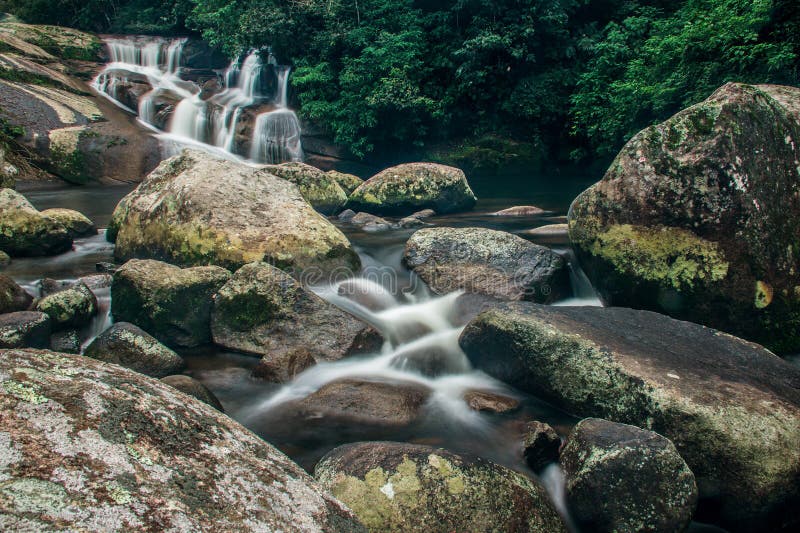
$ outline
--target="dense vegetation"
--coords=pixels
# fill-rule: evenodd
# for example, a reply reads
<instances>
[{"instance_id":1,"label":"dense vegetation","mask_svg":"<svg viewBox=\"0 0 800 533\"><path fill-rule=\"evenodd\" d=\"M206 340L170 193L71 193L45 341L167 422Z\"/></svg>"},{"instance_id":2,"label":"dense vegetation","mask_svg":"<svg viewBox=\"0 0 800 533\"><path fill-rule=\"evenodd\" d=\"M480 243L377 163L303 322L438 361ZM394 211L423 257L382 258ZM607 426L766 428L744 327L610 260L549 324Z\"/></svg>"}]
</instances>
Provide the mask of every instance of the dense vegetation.
<instances>
[{"instance_id":1,"label":"dense vegetation","mask_svg":"<svg viewBox=\"0 0 800 533\"><path fill-rule=\"evenodd\" d=\"M0 0L0 7L30 22L63 24L101 32L197 33L232 56L248 48L270 44L280 59L295 66L293 83L302 114L329 128L336 140L360 155L403 144L426 148L463 143L464 156L482 157L513 149L556 157L606 157L643 126L665 118L683 106L702 100L727 80L800 84L800 2L787 0L397 0Z\"/></svg>"}]
</instances>

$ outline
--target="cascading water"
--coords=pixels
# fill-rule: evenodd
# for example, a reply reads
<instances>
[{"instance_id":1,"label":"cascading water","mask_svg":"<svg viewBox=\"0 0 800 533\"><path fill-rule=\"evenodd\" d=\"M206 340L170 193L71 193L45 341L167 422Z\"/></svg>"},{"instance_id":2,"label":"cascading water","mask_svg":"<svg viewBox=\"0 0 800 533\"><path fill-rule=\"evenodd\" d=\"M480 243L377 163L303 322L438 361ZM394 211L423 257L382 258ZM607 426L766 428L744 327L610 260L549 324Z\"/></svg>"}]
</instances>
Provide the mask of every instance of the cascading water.
<instances>
[{"instance_id":1,"label":"cascading water","mask_svg":"<svg viewBox=\"0 0 800 533\"><path fill-rule=\"evenodd\" d=\"M211 76L205 71L191 80L181 65L186 39L167 40L156 38L135 37L126 39L112 38L107 40L110 62L94 81L94 88L128 110L137 113L141 121L149 127L166 134L165 139L178 144L206 145L228 153L251 157L256 163L276 163L302 160L301 129L297 115L288 108L288 67L278 65L270 53L266 65L259 50L252 51L242 60L237 58L224 72L218 71ZM252 130L240 131L240 123L246 112L257 112L271 100L273 108L257 114L252 120ZM276 78L274 98L263 92L265 72L274 70ZM140 87L146 83L152 89L139 96L133 96L132 85ZM204 88L215 80L223 88L215 93Z\"/></svg>"}]
</instances>

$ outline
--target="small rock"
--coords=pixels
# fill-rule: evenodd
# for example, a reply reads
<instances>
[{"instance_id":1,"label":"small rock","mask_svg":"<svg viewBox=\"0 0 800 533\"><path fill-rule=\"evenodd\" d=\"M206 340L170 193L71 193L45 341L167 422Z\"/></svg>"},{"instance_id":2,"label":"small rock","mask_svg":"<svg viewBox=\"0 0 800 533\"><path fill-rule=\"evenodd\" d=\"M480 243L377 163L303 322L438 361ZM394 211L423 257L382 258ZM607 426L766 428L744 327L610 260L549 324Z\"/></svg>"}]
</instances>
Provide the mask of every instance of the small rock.
<instances>
[{"instance_id":1,"label":"small rock","mask_svg":"<svg viewBox=\"0 0 800 533\"><path fill-rule=\"evenodd\" d=\"M495 216L510 217L515 216L537 216L547 212L546 211L536 206L516 206L495 212L490 215Z\"/></svg>"},{"instance_id":2,"label":"small rock","mask_svg":"<svg viewBox=\"0 0 800 533\"><path fill-rule=\"evenodd\" d=\"M698 501L698 489L692 472L669 440L654 432L601 419L585 419L578 424L570 435L561 455L561 463L566 475L566 490L572 516L580 523L586 524L594 531L683 531L688 527Z\"/></svg>"},{"instance_id":3,"label":"small rock","mask_svg":"<svg viewBox=\"0 0 800 533\"><path fill-rule=\"evenodd\" d=\"M89 218L77 211L69 209L54 208L42 211L41 214L46 217L55 221L65 227L72 238L76 238L89 236L98 234L95 226Z\"/></svg>"},{"instance_id":4,"label":"small rock","mask_svg":"<svg viewBox=\"0 0 800 533\"><path fill-rule=\"evenodd\" d=\"M0 273L0 314L22 311L29 309L33 301L33 297L9 277Z\"/></svg>"},{"instance_id":5,"label":"small rock","mask_svg":"<svg viewBox=\"0 0 800 533\"><path fill-rule=\"evenodd\" d=\"M419 218L413 216L409 216L401 219L397 224L399 227L404 229L420 227L426 224Z\"/></svg>"},{"instance_id":6,"label":"small rock","mask_svg":"<svg viewBox=\"0 0 800 533\"><path fill-rule=\"evenodd\" d=\"M432 209L424 209L413 213L410 217L419 219L423 219L433 217L438 214Z\"/></svg>"},{"instance_id":7,"label":"small rock","mask_svg":"<svg viewBox=\"0 0 800 533\"><path fill-rule=\"evenodd\" d=\"M98 301L93 292L84 284L80 282L71 288L46 296L37 303L36 309L49 315L53 321L53 329L78 328L87 325L98 312Z\"/></svg>"},{"instance_id":8,"label":"small rock","mask_svg":"<svg viewBox=\"0 0 800 533\"><path fill-rule=\"evenodd\" d=\"M48 348L52 329L50 317L44 313L29 311L20 311L0 315L0 348Z\"/></svg>"},{"instance_id":9,"label":"small rock","mask_svg":"<svg viewBox=\"0 0 800 533\"><path fill-rule=\"evenodd\" d=\"M464 393L463 398L471 409L477 411L485 411L497 413L503 413L515 410L519 407L520 403L517 399L489 391L477 390L471 390Z\"/></svg>"},{"instance_id":10,"label":"small rock","mask_svg":"<svg viewBox=\"0 0 800 533\"><path fill-rule=\"evenodd\" d=\"M45 297L70 288L74 285L74 282L66 280L58 280L51 278L43 278L36 283L41 297Z\"/></svg>"},{"instance_id":11,"label":"small rock","mask_svg":"<svg viewBox=\"0 0 800 533\"><path fill-rule=\"evenodd\" d=\"M565 243L569 242L568 229L568 224L550 224L521 232L521 234L532 238L537 242L558 243Z\"/></svg>"},{"instance_id":12,"label":"small rock","mask_svg":"<svg viewBox=\"0 0 800 533\"><path fill-rule=\"evenodd\" d=\"M536 421L526 423L524 430L523 441L523 454L527 464L533 471L538 472L542 470L548 465L554 462L558 461L561 443L561 439L554 429L549 425L545 423Z\"/></svg>"},{"instance_id":13,"label":"small rock","mask_svg":"<svg viewBox=\"0 0 800 533\"><path fill-rule=\"evenodd\" d=\"M363 212L359 212L350 219L349 222L355 225L361 226L366 231L378 232L379 231L385 231L391 229L391 223L384 219L371 214Z\"/></svg>"},{"instance_id":14,"label":"small rock","mask_svg":"<svg viewBox=\"0 0 800 533\"><path fill-rule=\"evenodd\" d=\"M53 333L50 339L50 350L61 353L79 354L81 350L81 340L80 331L76 329L65 329L67 330L58 331Z\"/></svg>"},{"instance_id":15,"label":"small rock","mask_svg":"<svg viewBox=\"0 0 800 533\"><path fill-rule=\"evenodd\" d=\"M96 274L79 278L79 283L82 283L92 290L103 289L110 288L113 281L113 276L104 272L103 274Z\"/></svg>"},{"instance_id":16,"label":"small rock","mask_svg":"<svg viewBox=\"0 0 800 533\"><path fill-rule=\"evenodd\" d=\"M177 375L172 375L161 378L161 381L177 389L182 392L195 398L213 407L219 411L224 413L224 409L221 403L217 398L205 385L189 376L179 374Z\"/></svg>"},{"instance_id":17,"label":"small rock","mask_svg":"<svg viewBox=\"0 0 800 533\"><path fill-rule=\"evenodd\" d=\"M1 250L0 251L0 268L6 267L10 264L11 260L10 256L5 252Z\"/></svg>"},{"instance_id":18,"label":"small rock","mask_svg":"<svg viewBox=\"0 0 800 533\"><path fill-rule=\"evenodd\" d=\"M346 209L339 214L338 217L339 220L347 222L351 221L356 215L356 212L350 209Z\"/></svg>"},{"instance_id":19,"label":"small rock","mask_svg":"<svg viewBox=\"0 0 800 533\"><path fill-rule=\"evenodd\" d=\"M118 270L119 266L113 263L107 262L100 262L95 265L97 272L102 273L114 274Z\"/></svg>"},{"instance_id":20,"label":"small rock","mask_svg":"<svg viewBox=\"0 0 800 533\"><path fill-rule=\"evenodd\" d=\"M84 356L99 360L120 365L140 373L157 378L164 377L181 371L185 364L182 358L176 353L160 343L156 339L140 328L130 323L118 322L102 333L85 349Z\"/></svg>"},{"instance_id":21,"label":"small rock","mask_svg":"<svg viewBox=\"0 0 800 533\"><path fill-rule=\"evenodd\" d=\"M11 189L5 188L0 190L0 249L12 256L46 256L60 254L70 249L72 245L72 238L62 224L42 215L25 197Z\"/></svg>"}]
</instances>

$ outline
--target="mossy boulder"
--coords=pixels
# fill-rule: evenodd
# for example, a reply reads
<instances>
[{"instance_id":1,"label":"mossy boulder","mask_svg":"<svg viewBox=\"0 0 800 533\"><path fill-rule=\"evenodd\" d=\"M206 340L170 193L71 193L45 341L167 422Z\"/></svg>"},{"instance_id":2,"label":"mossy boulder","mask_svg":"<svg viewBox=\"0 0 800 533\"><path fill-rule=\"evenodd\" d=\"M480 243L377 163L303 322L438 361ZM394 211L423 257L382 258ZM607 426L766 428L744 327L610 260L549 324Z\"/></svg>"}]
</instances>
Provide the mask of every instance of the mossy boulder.
<instances>
[{"instance_id":1,"label":"mossy boulder","mask_svg":"<svg viewBox=\"0 0 800 533\"><path fill-rule=\"evenodd\" d=\"M211 342L210 325L214 294L227 282L231 275L229 271L217 266L196 267L182 269L176 266L153 260L130 260L114 273L111 289L111 313L116 321L129 322L140 327L170 347L193 347Z\"/></svg>"},{"instance_id":2,"label":"mossy boulder","mask_svg":"<svg viewBox=\"0 0 800 533\"><path fill-rule=\"evenodd\" d=\"M266 171L238 163L216 158L202 152L186 150L182 154L165 161L135 190L121 201L113 214L108 237L116 242L115 257L119 262L134 258L155 258L183 266L213 264L235 269L253 261L266 261L279 267L301 271L312 268L324 273L341 268L356 270L360 267L360 260L345 236L306 202L295 185Z\"/></svg>"},{"instance_id":3,"label":"mossy boulder","mask_svg":"<svg viewBox=\"0 0 800 533\"><path fill-rule=\"evenodd\" d=\"M124 368L84 357L31 350L6 350L0 353L0 409L3 413L3 430L0 439L3 463L0 505L0 528L5 530L40 531L58 530L81 531L273 531L354 532L365 531L351 511L324 491L311 477L279 451L225 415L163 383Z\"/></svg>"},{"instance_id":4,"label":"mossy boulder","mask_svg":"<svg viewBox=\"0 0 800 533\"><path fill-rule=\"evenodd\" d=\"M310 165L299 162L288 162L277 165L267 165L264 169L270 173L297 185L303 198L319 212L325 215L335 215L340 211L347 201L347 194L334 177Z\"/></svg>"},{"instance_id":5,"label":"mossy boulder","mask_svg":"<svg viewBox=\"0 0 800 533\"><path fill-rule=\"evenodd\" d=\"M288 381L296 374L318 362L338 360L348 355L373 350L378 351L382 344L382 337L367 324L327 302L304 287L288 274L266 263L252 263L240 268L219 291L215 298L211 327L214 343L237 351L261 356L262 360L254 372L257 376L275 381Z\"/></svg>"},{"instance_id":6,"label":"mossy boulder","mask_svg":"<svg viewBox=\"0 0 800 533\"><path fill-rule=\"evenodd\" d=\"M641 131L623 148L602 179L574 200L569 215L569 235L587 273L606 304L655 310L727 331L760 343L779 353L793 353L800 349L800 245L796 228L800 222L800 145L800 88L730 83L716 91L708 100L682 111L666 121Z\"/></svg>"},{"instance_id":7,"label":"mossy boulder","mask_svg":"<svg viewBox=\"0 0 800 533\"><path fill-rule=\"evenodd\" d=\"M29 311L20 311L0 315L0 349L11 348L45 348L49 347L52 325L50 317L44 313Z\"/></svg>"},{"instance_id":8,"label":"mossy boulder","mask_svg":"<svg viewBox=\"0 0 800 533\"><path fill-rule=\"evenodd\" d=\"M566 476L566 489L571 515L588 530L604 532L621 531L684 531L688 526L696 507L698 495L694 475L669 439L654 432L623 424L591 418L582 420L569 435L560 460Z\"/></svg>"},{"instance_id":9,"label":"mossy boulder","mask_svg":"<svg viewBox=\"0 0 800 533\"><path fill-rule=\"evenodd\" d=\"M137 372L156 378L161 378L180 371L184 368L185 364L182 358L139 327L125 322L118 322L96 337L85 349L84 355L98 360L123 366Z\"/></svg>"},{"instance_id":10,"label":"mossy boulder","mask_svg":"<svg viewBox=\"0 0 800 533\"><path fill-rule=\"evenodd\" d=\"M325 173L326 175L335 180L348 196L349 195L365 182L356 175L340 172L335 170L331 170Z\"/></svg>"},{"instance_id":11,"label":"mossy boulder","mask_svg":"<svg viewBox=\"0 0 800 533\"><path fill-rule=\"evenodd\" d=\"M402 531L406 532L445 533L457 531L507 532L559 532L567 530L543 488L534 481L522 475L482 459L454 454L444 450L426 446L387 442L365 442L338 447L322 459L315 468L315 478L354 512L371 532Z\"/></svg>"},{"instance_id":12,"label":"mossy boulder","mask_svg":"<svg viewBox=\"0 0 800 533\"><path fill-rule=\"evenodd\" d=\"M441 214L470 210L476 204L476 197L470 188L463 171L453 167L430 163L409 163L387 169L372 177L357 188L351 195L348 201L348 207L356 211L363 211L380 215L407 215L419 210L430 208Z\"/></svg>"},{"instance_id":13,"label":"mossy boulder","mask_svg":"<svg viewBox=\"0 0 800 533\"><path fill-rule=\"evenodd\" d=\"M12 279L0 273L0 314L28 310L33 302L33 297Z\"/></svg>"},{"instance_id":14,"label":"mossy boulder","mask_svg":"<svg viewBox=\"0 0 800 533\"><path fill-rule=\"evenodd\" d=\"M193 378L186 375L179 374L175 375L171 375L161 378L161 381L180 391L201 401L211 406L220 412L224 412L224 408L218 399L205 385Z\"/></svg>"},{"instance_id":15,"label":"mossy boulder","mask_svg":"<svg viewBox=\"0 0 800 533\"><path fill-rule=\"evenodd\" d=\"M510 233L482 228L452 228L438 227L422 229L414 233L408 241L404 251L403 262L426 282L436 293L443 294L459 290L487 295L505 300L527 300L541 302L550 302L570 294L569 277L566 263L563 258L548 248L534 244Z\"/></svg>"},{"instance_id":16,"label":"mossy boulder","mask_svg":"<svg viewBox=\"0 0 800 533\"><path fill-rule=\"evenodd\" d=\"M56 255L69 250L72 245L72 239L64 226L58 222L45 216L33 207L23 195L11 189L3 188L0 192L0 249L12 256L41 256Z\"/></svg>"},{"instance_id":17,"label":"mossy boulder","mask_svg":"<svg viewBox=\"0 0 800 533\"><path fill-rule=\"evenodd\" d=\"M74 286L47 296L38 301L35 309L46 314L52 319L54 329L80 328L87 325L98 312L98 301L94 293L83 283L79 282Z\"/></svg>"},{"instance_id":18,"label":"mossy boulder","mask_svg":"<svg viewBox=\"0 0 800 533\"><path fill-rule=\"evenodd\" d=\"M89 236L97 234L97 229L91 220L80 212L71 209L55 208L42 211L41 214L46 217L54 220L64 226L72 238L76 238Z\"/></svg>"},{"instance_id":19,"label":"mossy boulder","mask_svg":"<svg viewBox=\"0 0 800 533\"><path fill-rule=\"evenodd\" d=\"M800 381L800 370L762 347L709 328L650 312L620 308L551 307L515 302L483 312L465 328L459 343L475 367L521 390L544 398L574 415L603 418L655 431L672 441L697 478L700 493L726 528L759 531L800 525Z\"/></svg>"}]
</instances>

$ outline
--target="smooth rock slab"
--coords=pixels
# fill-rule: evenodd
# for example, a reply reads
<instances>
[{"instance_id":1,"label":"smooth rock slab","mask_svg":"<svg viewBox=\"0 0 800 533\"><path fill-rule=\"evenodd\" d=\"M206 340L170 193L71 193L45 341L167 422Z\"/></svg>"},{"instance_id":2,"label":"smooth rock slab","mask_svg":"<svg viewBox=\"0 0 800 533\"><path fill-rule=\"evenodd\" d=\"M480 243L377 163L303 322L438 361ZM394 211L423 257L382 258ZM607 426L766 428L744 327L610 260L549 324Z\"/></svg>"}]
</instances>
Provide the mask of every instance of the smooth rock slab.
<instances>
[{"instance_id":1,"label":"smooth rock slab","mask_svg":"<svg viewBox=\"0 0 800 533\"><path fill-rule=\"evenodd\" d=\"M160 343L156 339L140 328L132 324L124 322L117 322L94 339L86 348L84 355L98 360L123 366L137 372L156 378L164 377L181 371L185 365L183 359L173 351Z\"/></svg>"},{"instance_id":2,"label":"smooth rock slab","mask_svg":"<svg viewBox=\"0 0 800 533\"><path fill-rule=\"evenodd\" d=\"M111 288L111 311L115 320L134 323L168 346L192 347L211 342L211 312L214 294L227 282L231 275L227 270L216 266L198 267L182 269L176 266L153 260L131 260L115 272Z\"/></svg>"},{"instance_id":3,"label":"smooth rock slab","mask_svg":"<svg viewBox=\"0 0 800 533\"><path fill-rule=\"evenodd\" d=\"M0 348L22 348L26 347L37 348L49 348L50 336L52 329L52 322L49 316L43 313L31 311L21 311L0 315Z\"/></svg>"},{"instance_id":4,"label":"smooth rock slab","mask_svg":"<svg viewBox=\"0 0 800 533\"><path fill-rule=\"evenodd\" d=\"M482 228L451 228L439 227L419 230L413 234L406 244L403 259L404 263L424 280L435 293L443 294L459 290L487 295L506 300L527 300L548 303L570 292L567 265L563 258L548 248L531 243L510 233Z\"/></svg>"},{"instance_id":5,"label":"smooth rock slab","mask_svg":"<svg viewBox=\"0 0 800 533\"><path fill-rule=\"evenodd\" d=\"M81 357L42 351L7 350L0 353L0 409L4 414L0 445L0 456L4 457L0 487L0 528L7 531L64 529L74 531L302 531L306 532L364 531L349 510L325 492L304 471L276 449L221 413L165 384L124 368Z\"/></svg>"},{"instance_id":6,"label":"smooth rock slab","mask_svg":"<svg viewBox=\"0 0 800 533\"><path fill-rule=\"evenodd\" d=\"M387 442L365 442L342 446L329 453L316 466L315 477L338 498L352 509L370 531L392 531L438 533L491 531L496 532L531 532L552 533L566 531L564 524L548 498L546 491L533 480L482 459L458 455L439 449L426 446Z\"/></svg>"},{"instance_id":7,"label":"smooth rock slab","mask_svg":"<svg viewBox=\"0 0 800 533\"><path fill-rule=\"evenodd\" d=\"M563 450L560 461L566 476L566 489L571 515L590 530L603 532L622 531L684 531L688 526L697 504L697 488L694 475L670 441L657 433L632 426L599 419L583 419L572 431Z\"/></svg>"},{"instance_id":8,"label":"smooth rock slab","mask_svg":"<svg viewBox=\"0 0 800 533\"><path fill-rule=\"evenodd\" d=\"M591 308L548 307L531 304L510 304L483 312L465 328L459 343L475 367L523 391L546 398L575 415L600 417L656 431L672 441L697 478L701 498L712 498L719 503L720 520L726 527L737 530L763 530L800 523L800 381L800 370L759 346L711 329L650 312L619 308Z\"/></svg>"}]
</instances>

